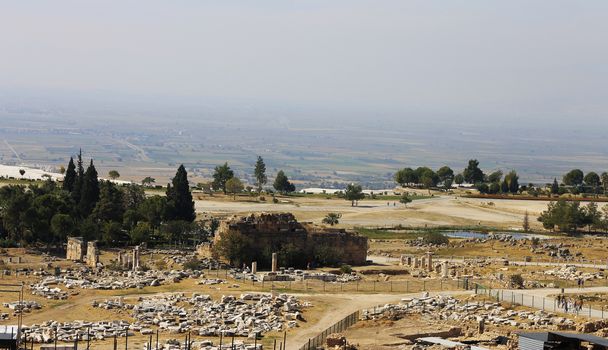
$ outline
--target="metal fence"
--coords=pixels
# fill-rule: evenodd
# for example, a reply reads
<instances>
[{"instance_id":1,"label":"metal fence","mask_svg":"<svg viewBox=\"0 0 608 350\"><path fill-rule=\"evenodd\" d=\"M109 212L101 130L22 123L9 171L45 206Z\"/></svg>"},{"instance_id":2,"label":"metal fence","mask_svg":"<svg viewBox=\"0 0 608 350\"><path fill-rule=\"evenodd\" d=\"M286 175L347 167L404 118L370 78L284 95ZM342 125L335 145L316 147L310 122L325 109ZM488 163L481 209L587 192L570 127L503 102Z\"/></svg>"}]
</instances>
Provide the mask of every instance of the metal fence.
<instances>
[{"instance_id":1,"label":"metal fence","mask_svg":"<svg viewBox=\"0 0 608 350\"><path fill-rule=\"evenodd\" d=\"M360 317L360 311L356 311L326 329L314 337L309 339L307 343L300 347L299 350L306 350L315 349L323 345L325 341L330 334L342 332L344 331L359 321Z\"/></svg>"},{"instance_id":2,"label":"metal fence","mask_svg":"<svg viewBox=\"0 0 608 350\"><path fill-rule=\"evenodd\" d=\"M460 289L467 289L468 284L466 280L445 280L441 279L429 280L379 281L361 281L339 282L329 282L313 279L307 280L291 281L254 282L254 281L247 282L254 286L258 286L264 289L268 288L272 290L296 292L315 292L338 293L346 292L351 293L361 292L362 293L410 293L426 291L436 291Z\"/></svg>"},{"instance_id":3,"label":"metal fence","mask_svg":"<svg viewBox=\"0 0 608 350\"><path fill-rule=\"evenodd\" d=\"M587 317L597 319L603 319L608 318L608 310L604 310L603 305L600 310L592 308L590 304L586 306L582 305L576 307L574 301L577 299L565 296L566 302L559 303L557 298L537 296L520 292L516 292L512 290L496 289L487 288L479 284L475 284L474 290L477 295L485 295L490 299L499 302L505 302L514 305L519 305L549 312L561 313Z\"/></svg>"}]
</instances>

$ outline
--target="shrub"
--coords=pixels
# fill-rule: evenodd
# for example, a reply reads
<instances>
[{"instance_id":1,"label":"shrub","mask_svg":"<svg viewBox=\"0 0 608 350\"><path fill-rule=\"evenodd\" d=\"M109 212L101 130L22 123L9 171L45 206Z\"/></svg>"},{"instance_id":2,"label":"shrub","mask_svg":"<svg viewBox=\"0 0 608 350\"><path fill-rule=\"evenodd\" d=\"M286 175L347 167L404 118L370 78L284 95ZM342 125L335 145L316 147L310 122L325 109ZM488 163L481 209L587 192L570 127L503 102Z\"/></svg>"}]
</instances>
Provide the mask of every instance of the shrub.
<instances>
[{"instance_id":1,"label":"shrub","mask_svg":"<svg viewBox=\"0 0 608 350\"><path fill-rule=\"evenodd\" d=\"M183 264L183 268L189 270L203 270L204 268L201 261L200 260L196 258L192 258Z\"/></svg>"},{"instance_id":2,"label":"shrub","mask_svg":"<svg viewBox=\"0 0 608 350\"><path fill-rule=\"evenodd\" d=\"M353 270L352 271L352 266L345 264L343 264L340 268L341 273L346 274L351 274Z\"/></svg>"},{"instance_id":3,"label":"shrub","mask_svg":"<svg viewBox=\"0 0 608 350\"><path fill-rule=\"evenodd\" d=\"M510 283L512 287L517 288L523 288L524 284L524 282L523 277L519 274L515 274L510 276Z\"/></svg>"},{"instance_id":4,"label":"shrub","mask_svg":"<svg viewBox=\"0 0 608 350\"><path fill-rule=\"evenodd\" d=\"M449 238L442 234L437 232L429 232L424 236L423 240L425 244L439 245L448 244L449 242Z\"/></svg>"}]
</instances>

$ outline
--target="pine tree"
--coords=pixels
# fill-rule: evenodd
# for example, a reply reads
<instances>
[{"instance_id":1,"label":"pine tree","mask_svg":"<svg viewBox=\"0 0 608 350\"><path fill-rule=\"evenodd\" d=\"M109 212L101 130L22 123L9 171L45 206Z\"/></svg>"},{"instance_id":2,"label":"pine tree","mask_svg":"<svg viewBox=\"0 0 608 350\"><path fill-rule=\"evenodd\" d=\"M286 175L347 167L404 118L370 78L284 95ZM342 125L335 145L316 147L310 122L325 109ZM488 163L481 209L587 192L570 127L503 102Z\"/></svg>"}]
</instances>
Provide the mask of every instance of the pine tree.
<instances>
[{"instance_id":1,"label":"pine tree","mask_svg":"<svg viewBox=\"0 0 608 350\"><path fill-rule=\"evenodd\" d=\"M80 202L80 210L84 217L90 215L93 209L99 200L100 192L98 174L92 160L91 160L90 164L85 173L83 178Z\"/></svg>"},{"instance_id":2,"label":"pine tree","mask_svg":"<svg viewBox=\"0 0 608 350\"><path fill-rule=\"evenodd\" d=\"M261 193L263 186L263 185L267 183L266 168L265 164L262 157L260 156L259 155L255 166L254 174L256 179L257 191L259 193Z\"/></svg>"},{"instance_id":3,"label":"pine tree","mask_svg":"<svg viewBox=\"0 0 608 350\"><path fill-rule=\"evenodd\" d=\"M71 193L74 189L77 174L76 173L73 157L71 157L66 171L64 176L63 185L63 189Z\"/></svg>"},{"instance_id":4,"label":"pine tree","mask_svg":"<svg viewBox=\"0 0 608 350\"><path fill-rule=\"evenodd\" d=\"M175 176L172 180L172 186L168 184L167 191L167 205L168 209L166 214L167 220L181 220L191 222L196 218L194 203L190 190L187 176L187 172L184 166L180 165Z\"/></svg>"}]
</instances>

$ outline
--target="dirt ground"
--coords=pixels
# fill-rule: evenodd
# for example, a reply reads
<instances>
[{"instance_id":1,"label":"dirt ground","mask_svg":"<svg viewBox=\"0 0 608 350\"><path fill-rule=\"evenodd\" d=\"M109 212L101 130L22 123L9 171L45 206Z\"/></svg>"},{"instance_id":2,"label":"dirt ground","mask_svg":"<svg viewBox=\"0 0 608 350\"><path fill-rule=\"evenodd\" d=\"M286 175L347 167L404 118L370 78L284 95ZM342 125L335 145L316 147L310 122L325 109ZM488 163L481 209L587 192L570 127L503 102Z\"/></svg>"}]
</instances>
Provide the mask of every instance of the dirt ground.
<instances>
[{"instance_id":1,"label":"dirt ground","mask_svg":"<svg viewBox=\"0 0 608 350\"><path fill-rule=\"evenodd\" d=\"M265 202L258 202L255 197L239 197L233 201L231 197L217 196L194 196L197 212L225 216L255 212L291 212L301 221L313 222L319 224L327 213L334 212L343 214L338 227L352 227L356 226L379 227L402 225L411 227L456 226L480 226L520 230L526 212L529 212L531 227L539 230L543 228L536 219L547 207L548 201L507 200L486 200L436 194L433 198L415 200L405 207L396 200L361 200L358 206L352 207L349 201L337 198L303 197L277 197L279 202L275 204L268 195Z\"/></svg>"}]
</instances>

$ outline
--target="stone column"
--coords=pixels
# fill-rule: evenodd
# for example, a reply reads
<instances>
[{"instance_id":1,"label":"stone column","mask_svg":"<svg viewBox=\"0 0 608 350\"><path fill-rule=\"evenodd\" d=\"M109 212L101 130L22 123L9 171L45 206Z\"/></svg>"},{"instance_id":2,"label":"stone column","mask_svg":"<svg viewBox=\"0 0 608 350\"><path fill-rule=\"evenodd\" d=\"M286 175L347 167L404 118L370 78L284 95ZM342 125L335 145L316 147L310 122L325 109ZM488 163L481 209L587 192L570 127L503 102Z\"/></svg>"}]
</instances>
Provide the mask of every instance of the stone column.
<instances>
[{"instance_id":1,"label":"stone column","mask_svg":"<svg viewBox=\"0 0 608 350\"><path fill-rule=\"evenodd\" d=\"M138 270L140 265L140 255L139 246L136 246L133 250L132 268L134 272L135 271Z\"/></svg>"},{"instance_id":2,"label":"stone column","mask_svg":"<svg viewBox=\"0 0 608 350\"><path fill-rule=\"evenodd\" d=\"M87 265L92 268L96 268L99 261L99 255L97 247L97 243L98 242L94 241L92 242L88 242L87 247L87 254L86 252L87 260Z\"/></svg>"},{"instance_id":3,"label":"stone column","mask_svg":"<svg viewBox=\"0 0 608 350\"><path fill-rule=\"evenodd\" d=\"M448 262L446 261L444 261L441 266L442 266L442 270L441 274L442 278L448 278L449 276Z\"/></svg>"},{"instance_id":4,"label":"stone column","mask_svg":"<svg viewBox=\"0 0 608 350\"><path fill-rule=\"evenodd\" d=\"M426 254L427 264L427 268L429 272L433 271L432 253L433 252L427 252Z\"/></svg>"},{"instance_id":5,"label":"stone column","mask_svg":"<svg viewBox=\"0 0 608 350\"><path fill-rule=\"evenodd\" d=\"M257 272L257 262L253 261L255 262L252 262L251 268L251 272L252 274L256 274Z\"/></svg>"},{"instance_id":6,"label":"stone column","mask_svg":"<svg viewBox=\"0 0 608 350\"><path fill-rule=\"evenodd\" d=\"M272 267L271 271L276 273L278 269L278 258L277 253L272 253Z\"/></svg>"}]
</instances>

